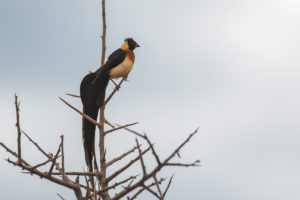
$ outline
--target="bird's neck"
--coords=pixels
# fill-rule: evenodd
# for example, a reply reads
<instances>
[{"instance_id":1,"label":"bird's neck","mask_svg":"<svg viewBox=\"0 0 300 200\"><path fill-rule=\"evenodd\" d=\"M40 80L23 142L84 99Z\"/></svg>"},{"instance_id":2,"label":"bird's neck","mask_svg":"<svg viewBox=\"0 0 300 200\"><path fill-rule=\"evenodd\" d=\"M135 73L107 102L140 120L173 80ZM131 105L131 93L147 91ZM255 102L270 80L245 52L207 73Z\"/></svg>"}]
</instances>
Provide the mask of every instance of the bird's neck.
<instances>
[{"instance_id":1,"label":"bird's neck","mask_svg":"<svg viewBox=\"0 0 300 200\"><path fill-rule=\"evenodd\" d=\"M129 49L127 49L126 52L126 57L129 58L133 63L135 59L135 55L133 51Z\"/></svg>"}]
</instances>

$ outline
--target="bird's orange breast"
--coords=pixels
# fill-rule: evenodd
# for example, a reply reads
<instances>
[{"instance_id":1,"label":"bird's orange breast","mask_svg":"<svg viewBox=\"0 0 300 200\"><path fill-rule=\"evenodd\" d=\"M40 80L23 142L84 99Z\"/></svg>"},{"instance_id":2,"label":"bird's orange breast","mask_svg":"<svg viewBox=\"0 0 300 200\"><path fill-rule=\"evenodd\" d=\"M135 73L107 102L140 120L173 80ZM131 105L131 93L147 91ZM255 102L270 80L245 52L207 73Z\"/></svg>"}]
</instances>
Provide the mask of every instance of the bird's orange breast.
<instances>
[{"instance_id":1,"label":"bird's orange breast","mask_svg":"<svg viewBox=\"0 0 300 200\"><path fill-rule=\"evenodd\" d=\"M130 59L133 63L135 59L135 55L133 51L129 49L127 49L126 52L126 58Z\"/></svg>"}]
</instances>

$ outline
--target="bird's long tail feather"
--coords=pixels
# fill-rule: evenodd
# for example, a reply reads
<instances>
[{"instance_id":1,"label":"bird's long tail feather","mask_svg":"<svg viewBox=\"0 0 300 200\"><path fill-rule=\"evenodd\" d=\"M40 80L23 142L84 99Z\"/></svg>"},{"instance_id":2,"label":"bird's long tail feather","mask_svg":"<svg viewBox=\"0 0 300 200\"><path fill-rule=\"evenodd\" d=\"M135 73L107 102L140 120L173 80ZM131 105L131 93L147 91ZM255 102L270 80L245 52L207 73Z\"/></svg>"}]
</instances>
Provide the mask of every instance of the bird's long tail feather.
<instances>
[{"instance_id":1,"label":"bird's long tail feather","mask_svg":"<svg viewBox=\"0 0 300 200\"><path fill-rule=\"evenodd\" d=\"M96 159L95 154L95 144L94 146L95 140L95 125L91 123L91 122L84 118L82 120L82 127L83 139L85 154L85 159L89 169L89 171L93 171L93 162L93 158ZM96 109L92 109L88 110L84 109L82 113L86 114L95 120L97 120L98 111L97 107ZM96 162L96 161L94 162L95 164Z\"/></svg>"}]
</instances>

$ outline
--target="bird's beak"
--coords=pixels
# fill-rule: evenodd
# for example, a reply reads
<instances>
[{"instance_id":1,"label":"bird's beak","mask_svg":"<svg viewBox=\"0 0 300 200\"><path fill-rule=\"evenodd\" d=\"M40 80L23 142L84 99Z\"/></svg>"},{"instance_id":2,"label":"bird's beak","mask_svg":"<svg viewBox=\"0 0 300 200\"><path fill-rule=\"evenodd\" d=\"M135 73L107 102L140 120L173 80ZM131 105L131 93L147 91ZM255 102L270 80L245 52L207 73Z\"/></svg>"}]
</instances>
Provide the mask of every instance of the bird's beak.
<instances>
[{"instance_id":1,"label":"bird's beak","mask_svg":"<svg viewBox=\"0 0 300 200\"><path fill-rule=\"evenodd\" d=\"M135 47L140 47L140 45L136 43Z\"/></svg>"}]
</instances>

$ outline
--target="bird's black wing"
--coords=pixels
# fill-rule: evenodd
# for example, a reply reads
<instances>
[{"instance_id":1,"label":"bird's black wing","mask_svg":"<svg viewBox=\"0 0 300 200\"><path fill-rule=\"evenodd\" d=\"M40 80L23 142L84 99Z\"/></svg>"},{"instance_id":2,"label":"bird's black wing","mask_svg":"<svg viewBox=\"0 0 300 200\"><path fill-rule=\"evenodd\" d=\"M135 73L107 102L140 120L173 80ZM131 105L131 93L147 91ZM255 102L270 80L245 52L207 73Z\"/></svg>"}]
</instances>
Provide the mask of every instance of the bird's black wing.
<instances>
[{"instance_id":1,"label":"bird's black wing","mask_svg":"<svg viewBox=\"0 0 300 200\"><path fill-rule=\"evenodd\" d=\"M125 59L126 55L126 51L119 48L120 49L115 50L108 58L108 59L104 65L95 72L96 74L96 76L93 81L92 84L94 84L105 75L109 73L109 71L120 64Z\"/></svg>"}]
</instances>

